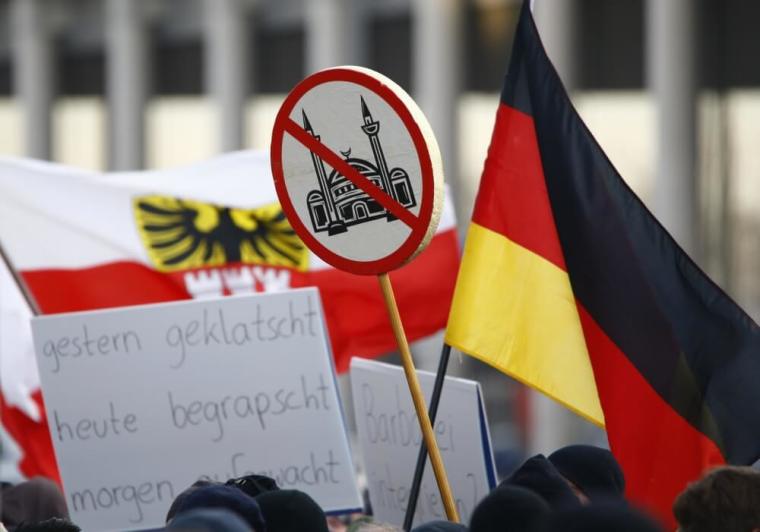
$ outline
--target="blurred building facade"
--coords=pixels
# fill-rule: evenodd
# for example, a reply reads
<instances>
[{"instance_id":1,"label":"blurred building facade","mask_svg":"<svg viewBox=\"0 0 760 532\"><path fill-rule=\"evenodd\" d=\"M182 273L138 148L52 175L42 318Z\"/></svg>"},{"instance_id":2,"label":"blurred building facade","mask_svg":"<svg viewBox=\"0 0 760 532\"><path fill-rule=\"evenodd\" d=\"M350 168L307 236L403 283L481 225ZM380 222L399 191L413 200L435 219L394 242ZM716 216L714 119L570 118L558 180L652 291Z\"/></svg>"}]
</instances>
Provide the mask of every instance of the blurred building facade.
<instances>
[{"instance_id":1,"label":"blurred building facade","mask_svg":"<svg viewBox=\"0 0 760 532\"><path fill-rule=\"evenodd\" d=\"M189 163L237 148L267 148L272 122L284 95L306 75L321 68L343 64L361 64L386 74L412 94L427 114L439 140L463 230L468 220L490 135L521 2L513 0L0 0L0 155L39 157L100 170L168 166ZM534 12L548 50L583 117L624 177L698 261L757 321L760 317L760 149L760 36L754 26L760 18L760 3L750 0L534 0ZM520 409L505 410L504 403L515 404L520 389L478 363L471 362L453 370L479 378L486 387L497 446L527 442L514 428ZM571 427L548 407L536 413L547 434L534 436L533 448L594 433ZM418 345L422 366L435 367L439 338Z\"/></svg>"}]
</instances>

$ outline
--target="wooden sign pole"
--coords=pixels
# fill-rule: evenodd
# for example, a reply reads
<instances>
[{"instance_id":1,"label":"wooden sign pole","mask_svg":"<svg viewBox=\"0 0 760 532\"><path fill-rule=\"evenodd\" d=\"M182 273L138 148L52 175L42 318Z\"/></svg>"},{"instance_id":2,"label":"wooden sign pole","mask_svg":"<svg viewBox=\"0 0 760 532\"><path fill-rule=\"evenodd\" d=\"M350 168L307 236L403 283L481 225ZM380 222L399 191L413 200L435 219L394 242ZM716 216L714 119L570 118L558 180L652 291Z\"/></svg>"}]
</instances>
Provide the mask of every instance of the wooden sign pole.
<instances>
[{"instance_id":1,"label":"wooden sign pole","mask_svg":"<svg viewBox=\"0 0 760 532\"><path fill-rule=\"evenodd\" d=\"M456 506L446 473L422 392L395 299L391 282L387 273L382 273L378 278L397 344L401 355L402 363L422 433L424 443L427 448L436 480L442 499L448 520L454 522L460 522Z\"/></svg>"},{"instance_id":2,"label":"wooden sign pole","mask_svg":"<svg viewBox=\"0 0 760 532\"><path fill-rule=\"evenodd\" d=\"M389 78L367 69L349 66L326 69L307 77L290 92L279 111L273 128L270 158L275 187L283 209L293 229L311 251L327 263L347 272L364 275L377 275L400 353L407 382L447 516L450 521L459 522L458 513L417 376L389 278L387 273L405 264L427 245L435 232L443 209L443 165L432 128L409 95ZM349 157L349 153L334 148L352 143L350 132L354 133L357 141L369 142L376 164ZM394 139L393 149L387 153L380 147L380 122L397 125L381 130ZM362 172L373 167L383 183L378 184ZM386 222L406 225L408 230L389 231ZM339 210L329 202L339 196L346 199ZM399 165L389 172L388 157ZM350 188L360 195L342 196ZM307 109L312 116L315 127L307 116ZM332 167L329 179L325 165ZM378 238L384 245L376 246Z\"/></svg>"}]
</instances>

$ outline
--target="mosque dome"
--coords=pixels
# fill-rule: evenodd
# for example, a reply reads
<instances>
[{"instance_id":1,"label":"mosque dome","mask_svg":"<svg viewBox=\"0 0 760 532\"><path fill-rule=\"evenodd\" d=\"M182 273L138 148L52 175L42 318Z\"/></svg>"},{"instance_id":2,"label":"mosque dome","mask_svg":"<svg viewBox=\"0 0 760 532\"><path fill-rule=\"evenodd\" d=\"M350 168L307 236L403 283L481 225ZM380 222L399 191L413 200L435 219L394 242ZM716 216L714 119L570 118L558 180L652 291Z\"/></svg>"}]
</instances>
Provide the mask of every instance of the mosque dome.
<instances>
[{"instance_id":1,"label":"mosque dome","mask_svg":"<svg viewBox=\"0 0 760 532\"><path fill-rule=\"evenodd\" d=\"M383 188L381 175L377 167L371 163L365 160L357 158L347 158L346 162L361 174L378 187ZM350 192L357 189L353 182L349 180L336 170L332 170L328 178L328 185L334 197L337 199Z\"/></svg>"}]
</instances>

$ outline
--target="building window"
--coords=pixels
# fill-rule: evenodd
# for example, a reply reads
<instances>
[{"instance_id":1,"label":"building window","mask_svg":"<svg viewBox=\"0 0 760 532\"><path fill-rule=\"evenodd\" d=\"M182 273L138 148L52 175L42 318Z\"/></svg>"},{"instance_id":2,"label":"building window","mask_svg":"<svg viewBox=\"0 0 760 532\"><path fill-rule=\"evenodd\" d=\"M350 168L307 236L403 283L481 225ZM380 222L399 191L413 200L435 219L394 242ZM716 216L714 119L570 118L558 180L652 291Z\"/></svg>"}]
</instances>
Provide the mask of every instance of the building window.
<instances>
[{"instance_id":1,"label":"building window","mask_svg":"<svg viewBox=\"0 0 760 532\"><path fill-rule=\"evenodd\" d=\"M393 80L408 92L411 92L411 75L412 67L411 63L412 31L411 15L407 12L375 17L368 21L369 37L369 67L385 75Z\"/></svg>"},{"instance_id":2,"label":"building window","mask_svg":"<svg viewBox=\"0 0 760 532\"><path fill-rule=\"evenodd\" d=\"M644 32L645 2L641 0L576 0L578 4L575 20L577 49L578 81L578 89L639 89L644 87L644 55L645 51Z\"/></svg>"},{"instance_id":3,"label":"building window","mask_svg":"<svg viewBox=\"0 0 760 532\"><path fill-rule=\"evenodd\" d=\"M204 67L203 52L203 43L199 38L182 42L161 42L157 40L153 48L153 88L156 93L162 95L190 95L203 94L204 88L203 71Z\"/></svg>"},{"instance_id":4,"label":"building window","mask_svg":"<svg viewBox=\"0 0 760 532\"><path fill-rule=\"evenodd\" d=\"M253 77L251 84L256 93L287 93L304 77L305 67L305 59L304 55L305 37L302 26L268 28L259 26L254 31L253 53L255 58Z\"/></svg>"}]
</instances>

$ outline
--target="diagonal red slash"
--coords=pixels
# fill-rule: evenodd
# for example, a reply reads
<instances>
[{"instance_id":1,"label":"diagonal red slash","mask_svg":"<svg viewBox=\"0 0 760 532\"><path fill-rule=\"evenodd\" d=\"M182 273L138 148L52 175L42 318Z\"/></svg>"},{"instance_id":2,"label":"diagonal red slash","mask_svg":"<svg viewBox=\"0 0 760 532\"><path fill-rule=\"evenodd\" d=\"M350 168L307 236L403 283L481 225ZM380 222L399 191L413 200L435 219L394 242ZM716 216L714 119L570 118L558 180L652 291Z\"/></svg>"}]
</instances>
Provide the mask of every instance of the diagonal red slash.
<instances>
[{"instance_id":1,"label":"diagonal red slash","mask_svg":"<svg viewBox=\"0 0 760 532\"><path fill-rule=\"evenodd\" d=\"M378 202L387 210L412 229L419 222L419 218L409 211L374 184L334 152L313 137L294 121L288 118L284 124L284 129L299 142L311 151L315 153L326 163Z\"/></svg>"}]
</instances>

